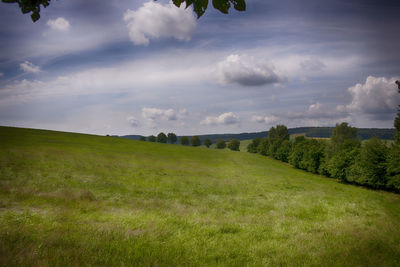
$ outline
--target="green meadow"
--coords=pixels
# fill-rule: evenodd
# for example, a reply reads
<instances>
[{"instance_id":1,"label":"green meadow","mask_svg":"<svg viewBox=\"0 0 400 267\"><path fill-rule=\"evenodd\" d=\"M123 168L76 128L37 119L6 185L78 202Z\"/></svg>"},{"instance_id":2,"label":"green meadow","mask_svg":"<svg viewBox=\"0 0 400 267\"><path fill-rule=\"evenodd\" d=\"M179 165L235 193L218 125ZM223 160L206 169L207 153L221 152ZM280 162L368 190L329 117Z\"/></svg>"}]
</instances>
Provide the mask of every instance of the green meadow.
<instances>
[{"instance_id":1,"label":"green meadow","mask_svg":"<svg viewBox=\"0 0 400 267\"><path fill-rule=\"evenodd\" d=\"M39 130L0 127L0 266L198 266L383 266L400 266L400 195L342 184L335 180L298 170L287 164L260 155L223 150L135 141L119 138Z\"/></svg>"}]
</instances>

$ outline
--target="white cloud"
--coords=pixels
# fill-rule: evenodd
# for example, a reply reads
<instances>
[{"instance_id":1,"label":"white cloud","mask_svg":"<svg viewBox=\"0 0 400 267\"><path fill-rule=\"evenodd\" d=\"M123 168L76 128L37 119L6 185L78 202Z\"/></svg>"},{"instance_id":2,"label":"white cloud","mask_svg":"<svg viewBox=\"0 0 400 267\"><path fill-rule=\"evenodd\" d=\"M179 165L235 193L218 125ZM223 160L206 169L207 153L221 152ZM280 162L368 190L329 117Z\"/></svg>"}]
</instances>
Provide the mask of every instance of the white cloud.
<instances>
[{"instance_id":1,"label":"white cloud","mask_svg":"<svg viewBox=\"0 0 400 267\"><path fill-rule=\"evenodd\" d=\"M127 119L127 120L131 126L135 127L139 126L139 122L136 117L133 116L129 116Z\"/></svg>"},{"instance_id":2,"label":"white cloud","mask_svg":"<svg viewBox=\"0 0 400 267\"><path fill-rule=\"evenodd\" d=\"M269 115L271 116L253 116L251 120L260 123L264 123L268 125L272 125L278 122L279 120L279 118L273 115Z\"/></svg>"},{"instance_id":3,"label":"white cloud","mask_svg":"<svg viewBox=\"0 0 400 267\"><path fill-rule=\"evenodd\" d=\"M67 31L70 29L70 25L69 21L62 17L60 17L54 20L51 20L51 19L47 21L47 25L52 29L58 31Z\"/></svg>"},{"instance_id":4,"label":"white cloud","mask_svg":"<svg viewBox=\"0 0 400 267\"><path fill-rule=\"evenodd\" d=\"M29 73L39 73L41 71L39 66L37 66L32 63L28 61L26 61L22 63L21 62L20 67L24 72Z\"/></svg>"},{"instance_id":5,"label":"white cloud","mask_svg":"<svg viewBox=\"0 0 400 267\"><path fill-rule=\"evenodd\" d=\"M165 120L172 121L180 119L184 117L187 113L186 109L181 109L183 110L176 111L172 109L168 109L148 108L142 108L142 116L147 119L152 121L162 119L160 120Z\"/></svg>"},{"instance_id":6,"label":"white cloud","mask_svg":"<svg viewBox=\"0 0 400 267\"><path fill-rule=\"evenodd\" d=\"M228 125L235 124L240 122L239 117L234 114L231 112L227 112L215 117L216 116L207 116L202 122L201 120L201 124L206 125Z\"/></svg>"},{"instance_id":7,"label":"white cloud","mask_svg":"<svg viewBox=\"0 0 400 267\"><path fill-rule=\"evenodd\" d=\"M225 60L219 63L217 67L217 72L219 76L219 80L224 84L237 83L241 85L248 86L261 86L261 85L278 83L285 80L277 74L274 70L273 66L247 55L241 55L233 54L228 56Z\"/></svg>"},{"instance_id":8,"label":"white cloud","mask_svg":"<svg viewBox=\"0 0 400 267\"><path fill-rule=\"evenodd\" d=\"M196 20L191 9L178 8L170 2L169 4L163 5L156 2L150 1L146 3L136 11L131 10L127 10L124 15L124 20L127 24L131 41L136 45L148 45L151 38L152 39L165 38L172 37L184 41L189 41L196 26Z\"/></svg>"},{"instance_id":9,"label":"white cloud","mask_svg":"<svg viewBox=\"0 0 400 267\"><path fill-rule=\"evenodd\" d=\"M365 114L373 120L379 120L392 119L393 115L396 112L397 106L400 102L400 96L397 91L397 86L394 82L399 78L394 78L388 79L384 77L378 77L368 76L364 84L357 84L352 87L348 88L348 90L352 96L352 102L346 106L338 106L338 110L344 110L353 113L360 113Z\"/></svg>"}]
</instances>

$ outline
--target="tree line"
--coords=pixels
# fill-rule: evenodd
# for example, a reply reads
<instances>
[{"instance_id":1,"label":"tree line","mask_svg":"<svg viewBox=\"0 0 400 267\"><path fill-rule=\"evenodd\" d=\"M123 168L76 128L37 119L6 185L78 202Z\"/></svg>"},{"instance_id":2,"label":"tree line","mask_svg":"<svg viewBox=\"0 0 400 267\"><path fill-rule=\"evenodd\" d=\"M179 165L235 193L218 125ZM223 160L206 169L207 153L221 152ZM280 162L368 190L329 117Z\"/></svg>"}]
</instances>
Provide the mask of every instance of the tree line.
<instances>
[{"instance_id":1,"label":"tree line","mask_svg":"<svg viewBox=\"0 0 400 267\"><path fill-rule=\"evenodd\" d=\"M298 136L291 140L286 126L280 125L271 128L268 137L264 138L254 138L247 148L248 152L253 153L258 153L290 164L296 168L338 179L342 182L355 184L372 188L388 190L400 192L400 124L397 128L396 140L392 143L387 142L374 137L363 142L357 137L357 129L348 125L348 123L344 122L335 126L330 140L310 139L303 136Z\"/></svg>"},{"instance_id":2,"label":"tree line","mask_svg":"<svg viewBox=\"0 0 400 267\"><path fill-rule=\"evenodd\" d=\"M397 115L394 122L395 131L394 140L391 144L375 137L363 142L357 137L357 129L345 122L336 125L332 132L331 140L308 139L303 136L299 136L290 141L290 137L287 127L283 125L278 125L270 129L268 137L264 138L254 138L247 148L248 152L262 154L288 163L297 168L311 172L339 179L342 182L355 184L376 189L381 189L400 192L400 104ZM400 94L400 81L396 81L396 82Z\"/></svg>"},{"instance_id":3,"label":"tree line","mask_svg":"<svg viewBox=\"0 0 400 267\"><path fill-rule=\"evenodd\" d=\"M176 144L178 141L178 136L174 133L168 133L167 136L164 132L160 132L157 136L151 135L147 137L143 136L140 136L139 140L142 141L154 142L163 143ZM225 149L227 146L231 150L236 151L240 151L240 141L236 139L231 139L228 143L223 139L218 139L215 145L215 149ZM202 145L201 139L197 136L193 136L190 138L186 136L179 137L179 142L181 145L188 146L190 145L194 147L197 147ZM213 144L212 140L208 139L204 139L203 145L207 147L208 148Z\"/></svg>"}]
</instances>

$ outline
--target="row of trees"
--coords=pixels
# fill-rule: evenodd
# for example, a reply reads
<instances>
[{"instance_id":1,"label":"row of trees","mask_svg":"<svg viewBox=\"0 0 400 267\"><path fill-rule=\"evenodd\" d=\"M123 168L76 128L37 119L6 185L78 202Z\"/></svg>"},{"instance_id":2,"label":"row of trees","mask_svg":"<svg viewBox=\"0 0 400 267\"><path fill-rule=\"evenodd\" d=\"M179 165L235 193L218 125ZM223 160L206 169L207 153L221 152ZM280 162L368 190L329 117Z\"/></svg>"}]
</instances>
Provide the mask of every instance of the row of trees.
<instances>
[{"instance_id":1,"label":"row of trees","mask_svg":"<svg viewBox=\"0 0 400 267\"><path fill-rule=\"evenodd\" d=\"M357 137L357 129L350 126L346 123L337 124L333 131L330 141L325 140L307 139L303 136L296 137L294 141L290 140L287 128L283 125L279 125L270 129L268 138L259 138L253 139L252 143L248 145L248 151L252 153L259 153L263 155L268 155L288 163L299 169L303 169L310 172L317 173L336 178L344 182L352 183L373 188L392 190L400 193L400 104L397 115L394 122L395 131L394 142L390 144L375 137L368 140L362 143ZM398 88L400 94L400 81L396 81Z\"/></svg>"},{"instance_id":2,"label":"row of trees","mask_svg":"<svg viewBox=\"0 0 400 267\"><path fill-rule=\"evenodd\" d=\"M147 137L141 136L140 139L141 141L145 141L163 143L168 143L173 144L177 143L178 139L175 133L170 133L166 134L162 132L157 135L158 136L151 135ZM232 139L227 145L225 140L221 139L216 142L216 149L223 149L227 147L232 150L239 151L240 145L240 140ZM184 136L179 139L179 143L186 146L190 145L196 147L201 146L202 142L198 136L194 136L190 138L186 136ZM205 139L203 143L208 149L212 145L212 141L209 139Z\"/></svg>"},{"instance_id":3,"label":"row of trees","mask_svg":"<svg viewBox=\"0 0 400 267\"><path fill-rule=\"evenodd\" d=\"M267 138L255 138L248 146L248 152L266 155L290 164L297 168L335 178L339 179L343 182L352 183L373 188L400 191L400 138L396 137L395 143L390 144L375 137L362 143L357 137L357 129L344 122L335 126L330 140L326 140L308 139L303 136L298 136L294 140L290 140L287 128L283 125L279 125L270 129L269 134ZM397 137L400 131L400 127L397 127ZM400 118L400 111L398 115Z\"/></svg>"}]
</instances>

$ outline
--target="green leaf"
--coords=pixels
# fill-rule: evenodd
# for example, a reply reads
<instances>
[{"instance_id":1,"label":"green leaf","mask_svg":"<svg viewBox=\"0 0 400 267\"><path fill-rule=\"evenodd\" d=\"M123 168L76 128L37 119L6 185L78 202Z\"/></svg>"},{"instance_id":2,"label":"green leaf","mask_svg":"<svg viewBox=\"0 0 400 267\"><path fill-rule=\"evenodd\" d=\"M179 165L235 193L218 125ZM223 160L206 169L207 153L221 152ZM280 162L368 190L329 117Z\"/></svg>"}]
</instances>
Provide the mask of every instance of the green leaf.
<instances>
[{"instance_id":1,"label":"green leaf","mask_svg":"<svg viewBox=\"0 0 400 267\"><path fill-rule=\"evenodd\" d=\"M183 2L185 2L185 0L173 0L173 4L178 7L180 7Z\"/></svg>"},{"instance_id":2,"label":"green leaf","mask_svg":"<svg viewBox=\"0 0 400 267\"><path fill-rule=\"evenodd\" d=\"M246 9L246 5L245 0L234 0L232 1L235 9L239 11L245 11Z\"/></svg>"},{"instance_id":3,"label":"green leaf","mask_svg":"<svg viewBox=\"0 0 400 267\"><path fill-rule=\"evenodd\" d=\"M208 0L196 0L198 1L194 2L193 7L194 12L197 14L197 18L199 18L203 15L207 8L208 4Z\"/></svg>"},{"instance_id":4,"label":"green leaf","mask_svg":"<svg viewBox=\"0 0 400 267\"><path fill-rule=\"evenodd\" d=\"M228 14L228 11L230 7L230 4L228 0L213 0L213 2L212 2L215 9L217 9L221 12L225 14Z\"/></svg>"},{"instance_id":5,"label":"green leaf","mask_svg":"<svg viewBox=\"0 0 400 267\"><path fill-rule=\"evenodd\" d=\"M40 16L39 12L34 12L31 14L31 18L33 22L36 22L40 17Z\"/></svg>"}]
</instances>

